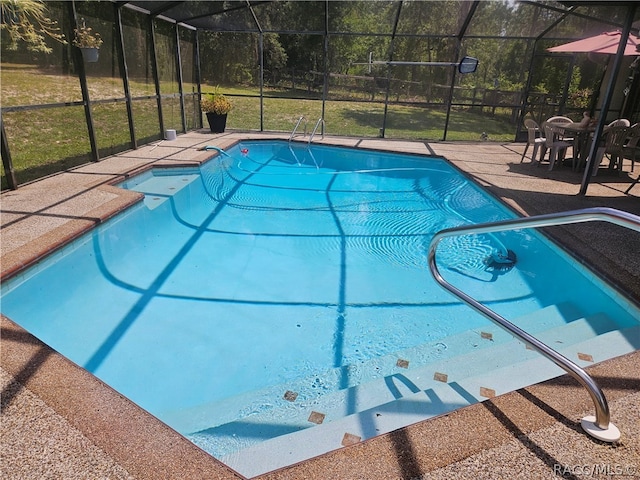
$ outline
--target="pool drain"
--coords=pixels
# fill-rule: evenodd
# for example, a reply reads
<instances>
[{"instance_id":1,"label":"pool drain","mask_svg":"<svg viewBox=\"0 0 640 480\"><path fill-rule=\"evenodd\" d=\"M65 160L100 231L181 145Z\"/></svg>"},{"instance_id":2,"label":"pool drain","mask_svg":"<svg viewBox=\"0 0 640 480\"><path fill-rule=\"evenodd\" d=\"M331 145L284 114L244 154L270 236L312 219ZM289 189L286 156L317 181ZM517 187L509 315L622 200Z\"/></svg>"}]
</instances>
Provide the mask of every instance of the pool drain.
<instances>
[{"instance_id":1,"label":"pool drain","mask_svg":"<svg viewBox=\"0 0 640 480\"><path fill-rule=\"evenodd\" d=\"M501 271L506 271L511 269L515 266L517 259L516 253L509 249L506 249L506 254L502 252L495 252L485 259L484 264L490 269Z\"/></svg>"}]
</instances>

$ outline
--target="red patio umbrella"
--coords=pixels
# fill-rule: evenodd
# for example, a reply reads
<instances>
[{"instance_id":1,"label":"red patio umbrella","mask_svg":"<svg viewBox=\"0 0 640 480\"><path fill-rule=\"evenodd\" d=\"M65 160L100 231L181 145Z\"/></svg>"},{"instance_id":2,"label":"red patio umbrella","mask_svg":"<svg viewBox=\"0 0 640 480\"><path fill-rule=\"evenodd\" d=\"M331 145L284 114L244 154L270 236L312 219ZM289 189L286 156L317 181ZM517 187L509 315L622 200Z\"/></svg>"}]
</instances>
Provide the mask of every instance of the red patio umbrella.
<instances>
[{"instance_id":1,"label":"red patio umbrella","mask_svg":"<svg viewBox=\"0 0 640 480\"><path fill-rule=\"evenodd\" d=\"M640 43L640 38L630 33L632 26L633 19L638 6L638 2L629 3L628 12L623 31L612 31L547 49L551 52L598 53L612 55L614 59L612 72L602 106L601 115L594 133L594 138L599 138L603 133L606 115L610 105L615 83L620 67L623 55L627 56L640 55L639 47ZM585 170L579 194L585 196L594 166L594 162L589 161ZM591 147L589 157L593 159L599 142L593 141ZM620 47L622 38L626 38L626 44L624 50Z\"/></svg>"},{"instance_id":2,"label":"red patio umbrella","mask_svg":"<svg viewBox=\"0 0 640 480\"><path fill-rule=\"evenodd\" d=\"M616 55L621 36L621 31L615 30L616 31L605 32L601 34L576 41L554 47L548 49L548 51L556 53L563 52L577 52L598 53ZM640 44L640 38L630 34L625 48L624 55L640 55L640 53L637 49Z\"/></svg>"}]
</instances>

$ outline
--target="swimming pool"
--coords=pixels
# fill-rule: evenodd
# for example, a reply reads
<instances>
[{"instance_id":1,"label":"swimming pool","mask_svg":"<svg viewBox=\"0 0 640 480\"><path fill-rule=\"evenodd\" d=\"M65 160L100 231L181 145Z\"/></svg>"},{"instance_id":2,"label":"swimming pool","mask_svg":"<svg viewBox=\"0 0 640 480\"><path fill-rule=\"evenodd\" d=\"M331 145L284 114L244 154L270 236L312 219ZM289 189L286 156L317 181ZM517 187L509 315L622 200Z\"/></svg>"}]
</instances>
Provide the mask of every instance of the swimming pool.
<instances>
[{"instance_id":1,"label":"swimming pool","mask_svg":"<svg viewBox=\"0 0 640 480\"><path fill-rule=\"evenodd\" d=\"M257 449L256 439L280 438L322 422L318 429L337 424L339 416L357 415L379 405L427 391L445 407L467 404L480 396L469 389L448 401L444 393L421 385L421 368L440 363L451 381L442 383L459 388L453 358L503 343L508 351L510 339L434 285L426 267L426 249L432 235L440 229L461 224L507 218L513 215L440 159L314 146L313 150L285 143L244 142L199 169L149 172L123 185L147 194L143 203L7 285L3 295L3 313L220 458L229 459L243 450ZM501 235L464 237L445 244L439 257L450 277L508 318L519 318L534 331L547 331L567 323L588 323L596 333L633 327L635 321L626 301L607 288L550 243L529 231ZM516 252L516 266L496 263L495 258L508 251ZM356 436L364 438L385 429L376 427ZM543 274L553 266L553 288ZM557 272L556 264L566 262L566 271ZM499 394L503 384L490 384ZM549 318L535 313L543 309Z\"/></svg>"}]
</instances>

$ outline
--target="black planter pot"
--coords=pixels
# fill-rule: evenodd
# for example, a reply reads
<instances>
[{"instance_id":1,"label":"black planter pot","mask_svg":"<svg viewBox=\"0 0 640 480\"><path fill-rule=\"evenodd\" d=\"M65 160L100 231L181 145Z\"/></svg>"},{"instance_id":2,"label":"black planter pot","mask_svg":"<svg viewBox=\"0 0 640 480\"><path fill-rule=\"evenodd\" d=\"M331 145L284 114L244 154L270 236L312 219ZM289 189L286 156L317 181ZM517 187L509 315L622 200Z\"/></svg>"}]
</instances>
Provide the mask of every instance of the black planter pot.
<instances>
[{"instance_id":1,"label":"black planter pot","mask_svg":"<svg viewBox=\"0 0 640 480\"><path fill-rule=\"evenodd\" d=\"M218 114L207 112L206 114L209 125L212 133L222 133L225 131L227 118L227 114Z\"/></svg>"},{"instance_id":2,"label":"black planter pot","mask_svg":"<svg viewBox=\"0 0 640 480\"><path fill-rule=\"evenodd\" d=\"M98 61L99 57L99 49L90 47L81 47L81 50L84 61L88 63L94 63Z\"/></svg>"}]
</instances>

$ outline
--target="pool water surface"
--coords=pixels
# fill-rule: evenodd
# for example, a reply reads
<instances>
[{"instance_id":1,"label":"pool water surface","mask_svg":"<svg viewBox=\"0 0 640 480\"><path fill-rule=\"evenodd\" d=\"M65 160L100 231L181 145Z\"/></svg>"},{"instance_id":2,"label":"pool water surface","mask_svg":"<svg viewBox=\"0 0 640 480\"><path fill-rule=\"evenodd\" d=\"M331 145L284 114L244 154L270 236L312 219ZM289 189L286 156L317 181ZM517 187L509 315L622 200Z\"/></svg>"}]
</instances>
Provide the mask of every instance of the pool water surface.
<instances>
[{"instance_id":1,"label":"pool water surface","mask_svg":"<svg viewBox=\"0 0 640 480\"><path fill-rule=\"evenodd\" d=\"M249 476L281 465L249 466L241 452L252 452L304 430L325 428L351 417L361 427L355 435L361 439L483 399L461 380L480 377L496 395L517 387L501 377L518 362L540 362L537 356L437 286L428 271L426 253L433 234L447 227L513 218L513 214L443 159L295 143L257 141L240 143L198 168L156 169L125 182L121 187L145 193L145 200L3 286L1 312L220 459ZM528 229L491 235L468 235L441 242L437 261L449 280L505 317L565 348L580 348L604 333L621 332L614 350L593 346L599 360L637 349L638 313L633 305L540 234ZM362 413L418 395L431 406L422 413L400 406L403 419L376 428ZM529 375L515 374L524 385L560 374L546 360Z\"/></svg>"}]
</instances>

